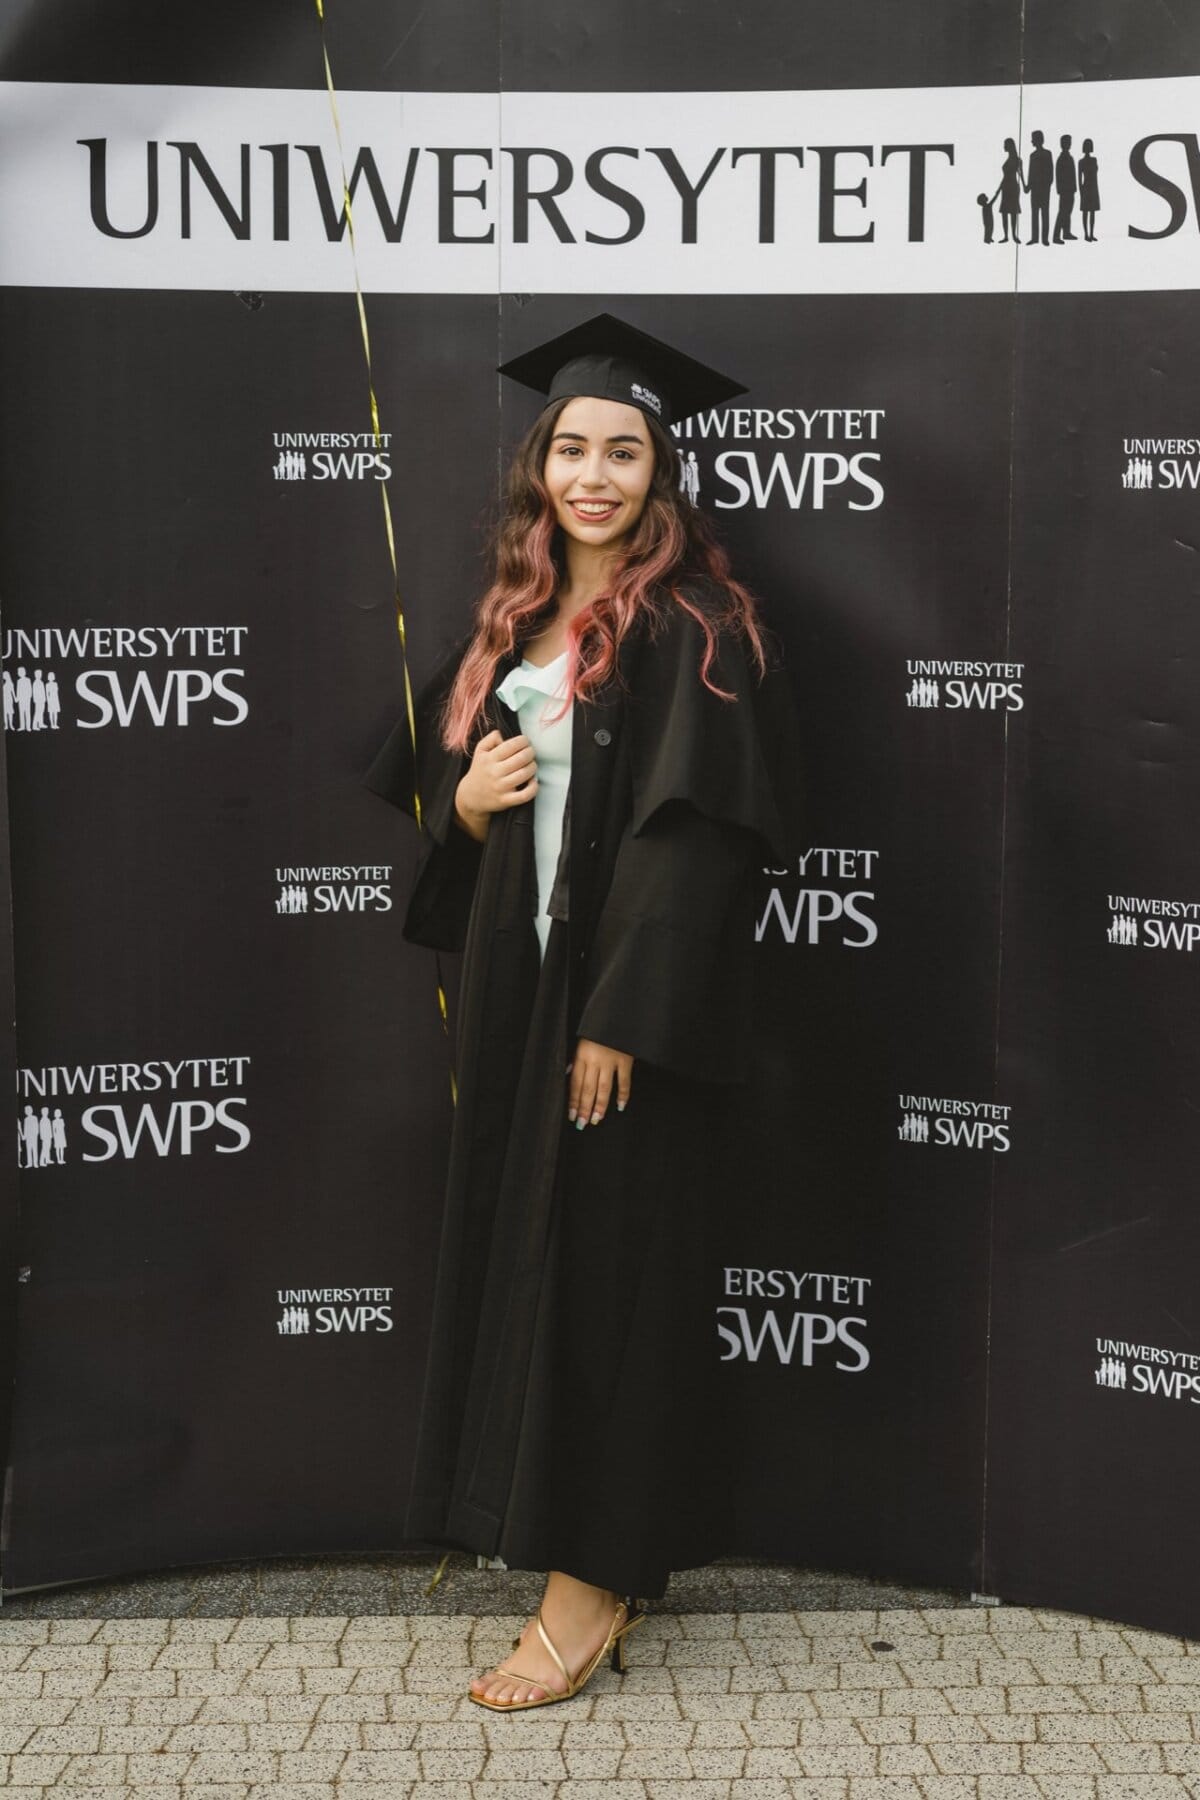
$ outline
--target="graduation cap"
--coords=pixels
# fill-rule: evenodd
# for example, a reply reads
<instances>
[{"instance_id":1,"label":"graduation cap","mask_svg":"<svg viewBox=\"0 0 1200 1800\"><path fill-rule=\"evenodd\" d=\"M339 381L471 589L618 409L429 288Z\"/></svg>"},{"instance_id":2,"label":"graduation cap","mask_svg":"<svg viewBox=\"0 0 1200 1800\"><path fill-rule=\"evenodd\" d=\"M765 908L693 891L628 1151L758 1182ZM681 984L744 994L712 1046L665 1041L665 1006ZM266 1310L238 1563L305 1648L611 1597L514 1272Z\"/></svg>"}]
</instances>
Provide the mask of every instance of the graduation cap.
<instances>
[{"instance_id":1,"label":"graduation cap","mask_svg":"<svg viewBox=\"0 0 1200 1800\"><path fill-rule=\"evenodd\" d=\"M500 365L498 371L546 396L546 405L566 397L592 396L634 405L666 428L701 410L747 392L743 386L678 349L643 332L609 313L602 313Z\"/></svg>"}]
</instances>

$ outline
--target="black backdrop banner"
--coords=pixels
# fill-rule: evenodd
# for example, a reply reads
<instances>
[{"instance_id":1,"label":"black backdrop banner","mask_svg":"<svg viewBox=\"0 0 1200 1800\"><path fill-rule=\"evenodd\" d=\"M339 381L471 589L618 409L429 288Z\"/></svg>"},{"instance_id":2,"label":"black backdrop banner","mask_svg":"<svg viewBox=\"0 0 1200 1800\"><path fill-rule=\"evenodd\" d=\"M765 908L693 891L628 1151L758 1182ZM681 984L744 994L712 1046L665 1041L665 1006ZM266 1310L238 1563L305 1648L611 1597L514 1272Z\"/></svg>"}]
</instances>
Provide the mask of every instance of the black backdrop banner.
<instances>
[{"instance_id":1,"label":"black backdrop banner","mask_svg":"<svg viewBox=\"0 0 1200 1800\"><path fill-rule=\"evenodd\" d=\"M3 1591L229 1557L399 1549L452 1106L433 958L398 935L418 838L361 780L403 702L403 670L380 488L390 495L414 687L467 624L504 454L533 414L493 373L497 362L603 308L734 372L750 391L679 431L680 482L712 516L784 643L804 723L812 840L795 869L763 869L756 958L757 1065L728 1163L729 1209L713 1291L712 1417L743 1477L732 1552L859 1569L1200 1635L1185 1526L1200 1420L1200 1331L1190 1174L1197 1135L1197 621L1200 443L1186 412L1200 271L1200 30L1123 0L1088 8L1041 0L691 6L618 2L600 24L524 0L488 6L369 0L326 8L383 436L375 442L317 13L301 0L187 10L10 0L0 13L3 684L11 801L16 1032L5 1035L17 1142L0 1208L17 1305L3 1384L17 1396L1 1532Z\"/></svg>"}]
</instances>

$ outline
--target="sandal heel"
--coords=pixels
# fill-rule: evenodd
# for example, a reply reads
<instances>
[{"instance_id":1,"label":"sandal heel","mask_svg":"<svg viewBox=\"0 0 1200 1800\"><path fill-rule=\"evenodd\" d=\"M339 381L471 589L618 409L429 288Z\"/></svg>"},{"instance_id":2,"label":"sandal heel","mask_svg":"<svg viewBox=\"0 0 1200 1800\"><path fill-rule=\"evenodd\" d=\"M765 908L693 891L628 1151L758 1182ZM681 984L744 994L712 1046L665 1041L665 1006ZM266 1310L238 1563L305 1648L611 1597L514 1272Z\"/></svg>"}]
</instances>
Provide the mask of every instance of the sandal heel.
<instances>
[{"instance_id":1,"label":"sandal heel","mask_svg":"<svg viewBox=\"0 0 1200 1800\"><path fill-rule=\"evenodd\" d=\"M610 1666L613 1671L624 1675L626 1669L625 1646L625 1639L623 1635L616 1639L612 1647L610 1658Z\"/></svg>"}]
</instances>

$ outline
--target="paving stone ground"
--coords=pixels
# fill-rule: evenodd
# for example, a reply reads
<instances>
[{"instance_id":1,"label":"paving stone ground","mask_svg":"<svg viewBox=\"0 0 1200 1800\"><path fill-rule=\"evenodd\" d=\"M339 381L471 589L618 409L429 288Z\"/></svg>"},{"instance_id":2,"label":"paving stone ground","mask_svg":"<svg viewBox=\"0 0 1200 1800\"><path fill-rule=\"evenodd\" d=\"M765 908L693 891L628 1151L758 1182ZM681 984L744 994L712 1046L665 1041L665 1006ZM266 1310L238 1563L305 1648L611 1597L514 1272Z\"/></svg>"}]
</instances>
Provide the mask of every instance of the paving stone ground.
<instances>
[{"instance_id":1,"label":"paving stone ground","mask_svg":"<svg viewBox=\"0 0 1200 1800\"><path fill-rule=\"evenodd\" d=\"M1200 1643L1057 1611L979 1604L944 1592L921 1604L895 1604L905 1590L808 1573L829 1592L874 1586L875 1604L682 1610L668 1595L630 1636L626 1675L603 1669L572 1702L506 1717L479 1709L464 1696L471 1674L504 1656L526 1615L525 1577L459 1568L440 1588L439 1610L203 1612L194 1594L188 1616L95 1614L96 1584L6 1600L0 1615L0 1781L26 1800L61 1787L63 1800L755 1800L1200 1800ZM461 1607L504 1586L520 1599L507 1610ZM774 1597L800 1572L757 1569Z\"/></svg>"}]
</instances>

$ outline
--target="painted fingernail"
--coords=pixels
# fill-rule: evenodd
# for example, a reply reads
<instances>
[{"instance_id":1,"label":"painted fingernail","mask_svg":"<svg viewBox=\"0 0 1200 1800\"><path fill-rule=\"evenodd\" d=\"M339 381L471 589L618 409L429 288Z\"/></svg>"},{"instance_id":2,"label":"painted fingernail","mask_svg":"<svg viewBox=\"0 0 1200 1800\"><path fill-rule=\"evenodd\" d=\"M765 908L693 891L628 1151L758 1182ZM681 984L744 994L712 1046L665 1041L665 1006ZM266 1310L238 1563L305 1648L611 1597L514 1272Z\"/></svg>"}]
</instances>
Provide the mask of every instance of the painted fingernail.
<instances>
[{"instance_id":1,"label":"painted fingernail","mask_svg":"<svg viewBox=\"0 0 1200 1800\"><path fill-rule=\"evenodd\" d=\"M576 1118L576 1108L570 1108L568 1114L568 1118L570 1122L574 1122Z\"/></svg>"},{"instance_id":2,"label":"painted fingernail","mask_svg":"<svg viewBox=\"0 0 1200 1800\"><path fill-rule=\"evenodd\" d=\"M584 1116L580 1115L576 1121L576 1126L577 1130L581 1130L585 1128L587 1120Z\"/></svg>"},{"instance_id":3,"label":"painted fingernail","mask_svg":"<svg viewBox=\"0 0 1200 1800\"><path fill-rule=\"evenodd\" d=\"M619 1100L617 1103L617 1110L620 1112L624 1112L626 1103Z\"/></svg>"},{"instance_id":4,"label":"painted fingernail","mask_svg":"<svg viewBox=\"0 0 1200 1800\"><path fill-rule=\"evenodd\" d=\"M591 1123L594 1124L600 1121L602 1114L598 1111L594 1111L591 1116Z\"/></svg>"}]
</instances>

